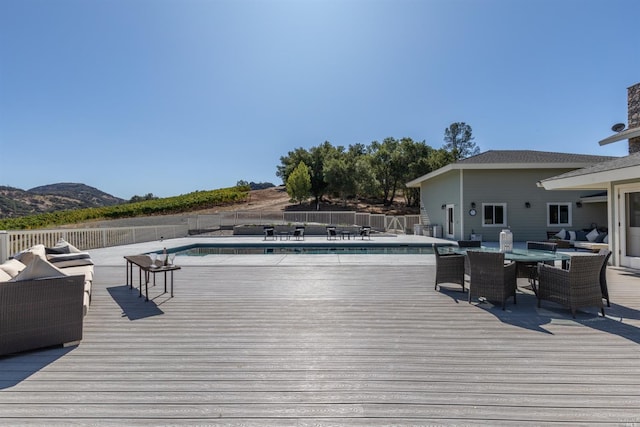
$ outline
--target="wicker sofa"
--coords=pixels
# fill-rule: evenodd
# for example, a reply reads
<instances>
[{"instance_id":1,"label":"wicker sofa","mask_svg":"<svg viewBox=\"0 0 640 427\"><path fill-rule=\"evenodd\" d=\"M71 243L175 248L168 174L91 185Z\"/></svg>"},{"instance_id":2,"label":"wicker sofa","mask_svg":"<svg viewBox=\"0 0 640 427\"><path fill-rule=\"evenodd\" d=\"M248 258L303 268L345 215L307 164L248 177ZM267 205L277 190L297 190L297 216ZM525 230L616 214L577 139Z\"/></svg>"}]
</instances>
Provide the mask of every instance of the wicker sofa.
<instances>
[{"instance_id":1,"label":"wicker sofa","mask_svg":"<svg viewBox=\"0 0 640 427\"><path fill-rule=\"evenodd\" d=\"M24 351L57 345L72 345L77 343L82 339L83 325L83 311L84 275L72 276L0 283L0 355L4 355Z\"/></svg>"},{"instance_id":2,"label":"wicker sofa","mask_svg":"<svg viewBox=\"0 0 640 427\"><path fill-rule=\"evenodd\" d=\"M547 241L552 242L557 244L558 249L565 249L569 248L590 250L596 252L603 248L608 248L608 236L606 228L598 228L594 227L593 229L574 230L547 231Z\"/></svg>"},{"instance_id":3,"label":"wicker sofa","mask_svg":"<svg viewBox=\"0 0 640 427\"><path fill-rule=\"evenodd\" d=\"M46 248L42 245L36 245L15 255L0 265L0 355L55 345L79 342L82 338L83 317L87 314L91 300L91 290L93 278L93 264L88 253L80 251L62 240L52 248Z\"/></svg>"}]
</instances>

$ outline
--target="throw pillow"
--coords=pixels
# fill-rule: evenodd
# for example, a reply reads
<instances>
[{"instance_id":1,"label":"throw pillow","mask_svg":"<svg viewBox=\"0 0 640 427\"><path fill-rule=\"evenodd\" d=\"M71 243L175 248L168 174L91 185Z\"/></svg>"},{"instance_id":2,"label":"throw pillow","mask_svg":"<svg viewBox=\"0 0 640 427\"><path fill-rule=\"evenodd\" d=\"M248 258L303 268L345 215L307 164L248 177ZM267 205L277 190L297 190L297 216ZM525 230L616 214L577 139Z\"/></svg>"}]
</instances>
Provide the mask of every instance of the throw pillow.
<instances>
[{"instance_id":1,"label":"throw pillow","mask_svg":"<svg viewBox=\"0 0 640 427\"><path fill-rule=\"evenodd\" d=\"M45 249L44 245L40 244L39 245L35 245L25 250L20 252L13 256L13 258L19 261L23 264L27 265L31 263L35 257L39 257L43 259L45 258Z\"/></svg>"},{"instance_id":2,"label":"throw pillow","mask_svg":"<svg viewBox=\"0 0 640 427\"><path fill-rule=\"evenodd\" d=\"M579 230L577 231L576 232L576 241L587 241L587 234L585 231Z\"/></svg>"},{"instance_id":3,"label":"throw pillow","mask_svg":"<svg viewBox=\"0 0 640 427\"><path fill-rule=\"evenodd\" d=\"M562 229L562 230L555 234L554 237L559 238L557 239L565 240L567 236L567 231L566 233L565 229Z\"/></svg>"},{"instance_id":4,"label":"throw pillow","mask_svg":"<svg viewBox=\"0 0 640 427\"><path fill-rule=\"evenodd\" d=\"M15 259L11 259L6 261L2 264L0 264L0 269L7 273L12 278L19 274L19 272L25 269L27 267L22 263Z\"/></svg>"},{"instance_id":5,"label":"throw pillow","mask_svg":"<svg viewBox=\"0 0 640 427\"><path fill-rule=\"evenodd\" d=\"M12 277L7 273L4 270L0 269L0 282L5 282L11 279Z\"/></svg>"},{"instance_id":6,"label":"throw pillow","mask_svg":"<svg viewBox=\"0 0 640 427\"><path fill-rule=\"evenodd\" d=\"M604 238L602 243L608 243L608 233Z\"/></svg>"},{"instance_id":7,"label":"throw pillow","mask_svg":"<svg viewBox=\"0 0 640 427\"><path fill-rule=\"evenodd\" d=\"M574 231L567 231L568 235L569 235L567 240L572 241L576 241L576 232Z\"/></svg>"},{"instance_id":8,"label":"throw pillow","mask_svg":"<svg viewBox=\"0 0 640 427\"><path fill-rule=\"evenodd\" d=\"M54 247L55 248L64 248L68 249L68 253L76 253L81 252L80 250L68 242L61 238L58 241Z\"/></svg>"},{"instance_id":9,"label":"throw pillow","mask_svg":"<svg viewBox=\"0 0 640 427\"><path fill-rule=\"evenodd\" d=\"M49 255L54 254L52 255L65 254L69 254L70 252L68 245L63 247L46 247L45 250L46 254Z\"/></svg>"},{"instance_id":10,"label":"throw pillow","mask_svg":"<svg viewBox=\"0 0 640 427\"><path fill-rule=\"evenodd\" d=\"M589 232L586 237L589 242L594 242L600 233L598 232L596 228L595 228Z\"/></svg>"},{"instance_id":11,"label":"throw pillow","mask_svg":"<svg viewBox=\"0 0 640 427\"><path fill-rule=\"evenodd\" d=\"M603 243L605 238L606 238L608 234L606 233L600 233L596 239L595 238L595 243Z\"/></svg>"},{"instance_id":12,"label":"throw pillow","mask_svg":"<svg viewBox=\"0 0 640 427\"><path fill-rule=\"evenodd\" d=\"M38 257L36 257L29 265L16 276L11 279L13 282L38 279L60 277L66 276L66 274L45 260Z\"/></svg>"}]
</instances>

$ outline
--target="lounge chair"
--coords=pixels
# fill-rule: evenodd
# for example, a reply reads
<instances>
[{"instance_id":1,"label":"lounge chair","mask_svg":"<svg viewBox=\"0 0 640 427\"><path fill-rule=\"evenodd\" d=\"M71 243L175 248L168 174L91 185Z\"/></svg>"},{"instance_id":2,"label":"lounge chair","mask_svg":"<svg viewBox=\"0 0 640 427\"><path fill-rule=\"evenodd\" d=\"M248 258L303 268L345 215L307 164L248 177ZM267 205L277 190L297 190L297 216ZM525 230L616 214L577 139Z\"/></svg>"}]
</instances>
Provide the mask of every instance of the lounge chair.
<instances>
[{"instance_id":1,"label":"lounge chair","mask_svg":"<svg viewBox=\"0 0 640 427\"><path fill-rule=\"evenodd\" d=\"M293 232L292 236L297 240L304 240L304 236L305 228L304 226L296 226Z\"/></svg>"},{"instance_id":2,"label":"lounge chair","mask_svg":"<svg viewBox=\"0 0 640 427\"><path fill-rule=\"evenodd\" d=\"M551 301L568 307L575 319L575 313L578 308L594 306L599 307L604 317L603 297L600 279L603 265L606 255L587 255L583 256L572 256L568 270L540 263L538 265L538 282L536 292L539 307L543 299Z\"/></svg>"},{"instance_id":3,"label":"lounge chair","mask_svg":"<svg viewBox=\"0 0 640 427\"><path fill-rule=\"evenodd\" d=\"M463 293L465 290L465 255L455 254L450 254L444 255L440 254L436 244L432 245L436 261L435 290L437 290L439 283L452 283L461 285Z\"/></svg>"},{"instance_id":4,"label":"lounge chair","mask_svg":"<svg viewBox=\"0 0 640 427\"><path fill-rule=\"evenodd\" d=\"M513 261L505 265L504 262L504 253L496 252L485 252L469 250L466 255L469 259L471 272L470 277L470 287L468 295L468 303L474 298L484 298L489 301L496 301L502 303L502 309L505 309L507 299L512 296L515 304L517 283L516 279L516 263Z\"/></svg>"},{"instance_id":5,"label":"lounge chair","mask_svg":"<svg viewBox=\"0 0 640 427\"><path fill-rule=\"evenodd\" d=\"M327 239L330 240L337 240L337 232L336 227L332 226L328 226L327 228L326 226L327 235Z\"/></svg>"},{"instance_id":6,"label":"lounge chair","mask_svg":"<svg viewBox=\"0 0 640 427\"><path fill-rule=\"evenodd\" d=\"M263 230L264 230L264 240L276 240L276 236L274 227L270 226L265 226Z\"/></svg>"},{"instance_id":7,"label":"lounge chair","mask_svg":"<svg viewBox=\"0 0 640 427\"><path fill-rule=\"evenodd\" d=\"M363 226L360 228L359 235L360 235L362 240L364 240L365 237L370 240L371 239L370 235L371 231L371 227L369 226Z\"/></svg>"}]
</instances>

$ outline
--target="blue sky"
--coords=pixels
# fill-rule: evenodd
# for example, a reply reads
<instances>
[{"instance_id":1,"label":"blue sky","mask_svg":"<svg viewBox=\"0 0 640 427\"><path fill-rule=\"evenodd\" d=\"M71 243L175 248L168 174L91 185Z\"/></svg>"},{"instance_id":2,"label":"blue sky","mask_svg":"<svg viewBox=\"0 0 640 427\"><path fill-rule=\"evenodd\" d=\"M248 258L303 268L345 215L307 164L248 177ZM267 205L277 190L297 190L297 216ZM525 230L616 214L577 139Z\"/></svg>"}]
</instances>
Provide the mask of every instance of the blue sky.
<instances>
[{"instance_id":1,"label":"blue sky","mask_svg":"<svg viewBox=\"0 0 640 427\"><path fill-rule=\"evenodd\" d=\"M457 120L470 124L480 150L525 149L621 156L627 154L626 140L600 148L597 142L611 134L610 125L627 120L626 88L640 81L640 2L634 0L183 0L0 0L0 184L25 189L57 182L81 182L122 198L151 193L163 197L235 185L238 180L281 183L275 174L280 157L298 147L308 148L328 141L337 146L406 137L441 148L445 128Z\"/></svg>"}]
</instances>

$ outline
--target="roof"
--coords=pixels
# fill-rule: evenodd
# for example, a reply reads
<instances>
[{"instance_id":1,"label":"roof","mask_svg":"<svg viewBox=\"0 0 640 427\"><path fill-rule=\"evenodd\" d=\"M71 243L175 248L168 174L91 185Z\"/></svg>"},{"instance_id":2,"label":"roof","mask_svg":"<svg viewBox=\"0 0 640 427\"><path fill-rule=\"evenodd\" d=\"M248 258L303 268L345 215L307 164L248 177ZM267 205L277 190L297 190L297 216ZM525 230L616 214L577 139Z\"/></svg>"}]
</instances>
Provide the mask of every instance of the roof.
<instances>
[{"instance_id":1,"label":"roof","mask_svg":"<svg viewBox=\"0 0 640 427\"><path fill-rule=\"evenodd\" d=\"M494 169L552 169L565 168L580 169L597 163L606 162L617 158L610 156L605 156L526 150L490 150L448 165L406 183L407 187L419 187L420 183L453 170Z\"/></svg>"},{"instance_id":2,"label":"roof","mask_svg":"<svg viewBox=\"0 0 640 427\"><path fill-rule=\"evenodd\" d=\"M549 178L540 181L540 185L547 189L566 189L571 188L594 189L603 189L608 188L609 183L614 181L631 180L640 180L640 152L627 156L596 164Z\"/></svg>"},{"instance_id":3,"label":"roof","mask_svg":"<svg viewBox=\"0 0 640 427\"><path fill-rule=\"evenodd\" d=\"M552 164L579 163L586 163L591 164L610 160L614 158L610 156L600 156L580 154L551 152L528 150L490 150L483 153L458 161L457 164L461 164L465 165L470 164L517 164L521 163L532 164L538 163L543 164L554 163Z\"/></svg>"}]
</instances>

